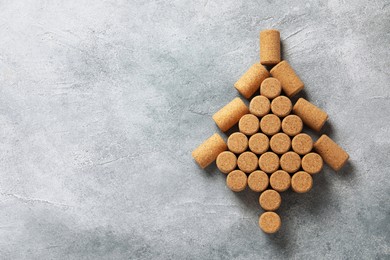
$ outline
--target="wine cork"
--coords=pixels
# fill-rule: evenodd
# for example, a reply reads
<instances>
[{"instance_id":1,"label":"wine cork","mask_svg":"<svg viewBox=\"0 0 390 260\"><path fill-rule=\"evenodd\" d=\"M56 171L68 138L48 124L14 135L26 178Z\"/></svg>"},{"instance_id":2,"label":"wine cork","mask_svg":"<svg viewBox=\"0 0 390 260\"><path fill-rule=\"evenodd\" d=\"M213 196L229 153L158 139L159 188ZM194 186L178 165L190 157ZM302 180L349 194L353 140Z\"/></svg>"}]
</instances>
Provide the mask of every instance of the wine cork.
<instances>
[{"instance_id":1,"label":"wine cork","mask_svg":"<svg viewBox=\"0 0 390 260\"><path fill-rule=\"evenodd\" d=\"M212 116L213 119L219 128L224 132L228 130L233 126L238 123L239 119L244 115L249 113L249 109L241 99L237 97L237 98L234 99L229 103L222 108Z\"/></svg>"},{"instance_id":2,"label":"wine cork","mask_svg":"<svg viewBox=\"0 0 390 260\"><path fill-rule=\"evenodd\" d=\"M300 168L301 164L301 159L299 155L296 153L291 151L282 155L280 159L280 165L283 170L289 173L293 173L297 172Z\"/></svg>"},{"instance_id":3,"label":"wine cork","mask_svg":"<svg viewBox=\"0 0 390 260\"><path fill-rule=\"evenodd\" d=\"M269 99L273 99L280 95L282 89L280 81L278 79L271 77L267 78L262 82L262 83L260 87L260 94L268 98Z\"/></svg>"},{"instance_id":4,"label":"wine cork","mask_svg":"<svg viewBox=\"0 0 390 260\"><path fill-rule=\"evenodd\" d=\"M211 164L217 157L219 154L227 149L227 145L223 139L219 134L216 133L206 140L200 145L192 152L192 156L197 163L198 163L201 168L204 168Z\"/></svg>"},{"instance_id":5,"label":"wine cork","mask_svg":"<svg viewBox=\"0 0 390 260\"><path fill-rule=\"evenodd\" d=\"M227 177L226 179L226 183L229 188L233 191L235 192L239 192L245 189L247 185L247 177L245 173L240 170L235 170L231 172L230 172Z\"/></svg>"},{"instance_id":6,"label":"wine cork","mask_svg":"<svg viewBox=\"0 0 390 260\"><path fill-rule=\"evenodd\" d=\"M349 157L348 153L344 150L326 135L322 135L316 142L314 145L314 147L317 152L330 167L336 171L340 170L342 168L349 158Z\"/></svg>"},{"instance_id":7,"label":"wine cork","mask_svg":"<svg viewBox=\"0 0 390 260\"><path fill-rule=\"evenodd\" d=\"M271 150L277 154L283 154L287 152L290 149L291 145L291 141L289 136L283 133L278 133L274 135L273 135L270 140L270 146Z\"/></svg>"},{"instance_id":8,"label":"wine cork","mask_svg":"<svg viewBox=\"0 0 390 260\"><path fill-rule=\"evenodd\" d=\"M268 135L273 135L280 131L281 125L281 121L279 117L273 114L269 114L261 118L260 125L260 127L263 133L267 134Z\"/></svg>"},{"instance_id":9,"label":"wine cork","mask_svg":"<svg viewBox=\"0 0 390 260\"><path fill-rule=\"evenodd\" d=\"M245 152L238 156L237 163L239 169L246 173L250 173L257 169L258 163L258 159L256 155L253 153L248 151L246 152Z\"/></svg>"},{"instance_id":10,"label":"wine cork","mask_svg":"<svg viewBox=\"0 0 390 260\"><path fill-rule=\"evenodd\" d=\"M325 123L328 118L328 117L327 113L313 104L306 100L302 98L299 98L297 102L295 104L293 108L293 112L300 117L305 125L316 131L320 131L320 130Z\"/></svg>"},{"instance_id":11,"label":"wine cork","mask_svg":"<svg viewBox=\"0 0 390 260\"><path fill-rule=\"evenodd\" d=\"M249 109L250 113L259 117L261 117L269 113L270 109L270 102L268 98L264 96L260 95L261 96L255 96L251 101L249 105Z\"/></svg>"},{"instance_id":12,"label":"wine cork","mask_svg":"<svg viewBox=\"0 0 390 260\"><path fill-rule=\"evenodd\" d=\"M265 134L261 133L257 133L253 135L252 135L249 140L249 148L253 153L258 154L262 154L266 152L269 148L269 139Z\"/></svg>"},{"instance_id":13,"label":"wine cork","mask_svg":"<svg viewBox=\"0 0 390 260\"><path fill-rule=\"evenodd\" d=\"M232 171L236 168L237 164L237 158L235 154L229 151L225 151L221 153L220 153L217 158L216 160L216 164L218 168L221 172L226 174Z\"/></svg>"},{"instance_id":14,"label":"wine cork","mask_svg":"<svg viewBox=\"0 0 390 260\"><path fill-rule=\"evenodd\" d=\"M239 131L247 135L252 135L258 132L259 128L259 121L258 117L252 114L247 114L243 116L240 118L238 126L239 127Z\"/></svg>"},{"instance_id":15,"label":"wine cork","mask_svg":"<svg viewBox=\"0 0 390 260\"><path fill-rule=\"evenodd\" d=\"M265 191L260 195L259 199L259 203L262 208L267 211L274 211L276 210L280 207L281 203L282 200L280 195L277 191L270 189Z\"/></svg>"},{"instance_id":16,"label":"wine cork","mask_svg":"<svg viewBox=\"0 0 390 260\"><path fill-rule=\"evenodd\" d=\"M274 65L279 63L281 59L280 35L280 32L277 30L271 29L269 30L264 30L260 32L260 63L264 65Z\"/></svg>"},{"instance_id":17,"label":"wine cork","mask_svg":"<svg viewBox=\"0 0 390 260\"><path fill-rule=\"evenodd\" d=\"M267 152L263 154L262 154L259 159L259 166L261 170L269 174L275 172L279 167L279 156L272 152Z\"/></svg>"},{"instance_id":18,"label":"wine cork","mask_svg":"<svg viewBox=\"0 0 390 260\"><path fill-rule=\"evenodd\" d=\"M279 216L279 215L274 212L265 212L260 216L259 221L259 227L261 228L263 232L270 234L277 232L280 229L281 225L281 220Z\"/></svg>"},{"instance_id":19,"label":"wine cork","mask_svg":"<svg viewBox=\"0 0 390 260\"><path fill-rule=\"evenodd\" d=\"M292 107L292 103L290 99L285 96L279 96L272 100L271 105L271 109L272 113L280 117L284 117L291 113Z\"/></svg>"},{"instance_id":20,"label":"wine cork","mask_svg":"<svg viewBox=\"0 0 390 260\"><path fill-rule=\"evenodd\" d=\"M291 184L292 190L298 193L305 193L309 191L312 187L313 183L313 180L311 175L304 171L300 171L296 173L295 173L291 179Z\"/></svg>"},{"instance_id":21,"label":"wine cork","mask_svg":"<svg viewBox=\"0 0 390 260\"><path fill-rule=\"evenodd\" d=\"M269 179L268 175L264 172L259 170L256 170L249 175L248 180L248 185L251 190L255 192L261 192L265 190L268 187L269 183Z\"/></svg>"},{"instance_id":22,"label":"wine cork","mask_svg":"<svg viewBox=\"0 0 390 260\"><path fill-rule=\"evenodd\" d=\"M300 117L296 115L289 115L283 119L281 124L282 130L285 133L290 136L294 136L298 134L302 131L303 127L303 123Z\"/></svg>"},{"instance_id":23,"label":"wine cork","mask_svg":"<svg viewBox=\"0 0 390 260\"><path fill-rule=\"evenodd\" d=\"M320 172L323 167L323 160L319 154L311 152L311 153L306 154L302 159L302 166L303 170L310 174L315 174L319 172Z\"/></svg>"},{"instance_id":24,"label":"wine cork","mask_svg":"<svg viewBox=\"0 0 390 260\"><path fill-rule=\"evenodd\" d=\"M292 68L287 62L288 61L283 60L270 70L272 77L276 78L281 82L282 88L284 92L288 97L292 97L304 88L304 84L296 74L294 70Z\"/></svg>"},{"instance_id":25,"label":"wine cork","mask_svg":"<svg viewBox=\"0 0 390 260\"><path fill-rule=\"evenodd\" d=\"M269 73L267 69L259 63L256 63L250 67L234 85L234 86L239 92L242 95L246 98L250 98L256 91L258 91L263 80L269 77Z\"/></svg>"},{"instance_id":26,"label":"wine cork","mask_svg":"<svg viewBox=\"0 0 390 260\"><path fill-rule=\"evenodd\" d=\"M247 136L242 133L238 132L235 132L228 137L227 144L228 149L232 152L238 154L242 153L247 150L248 146L248 140Z\"/></svg>"},{"instance_id":27,"label":"wine cork","mask_svg":"<svg viewBox=\"0 0 390 260\"><path fill-rule=\"evenodd\" d=\"M297 153L300 155L304 155L308 153L312 150L313 146L313 142L312 138L308 135L304 133L301 133L297 135L292 139L292 149Z\"/></svg>"},{"instance_id":28,"label":"wine cork","mask_svg":"<svg viewBox=\"0 0 390 260\"><path fill-rule=\"evenodd\" d=\"M282 170L278 170L271 175L270 180L270 184L273 189L279 192L282 192L287 190L290 186L291 182L291 178L289 174L286 171Z\"/></svg>"}]
</instances>

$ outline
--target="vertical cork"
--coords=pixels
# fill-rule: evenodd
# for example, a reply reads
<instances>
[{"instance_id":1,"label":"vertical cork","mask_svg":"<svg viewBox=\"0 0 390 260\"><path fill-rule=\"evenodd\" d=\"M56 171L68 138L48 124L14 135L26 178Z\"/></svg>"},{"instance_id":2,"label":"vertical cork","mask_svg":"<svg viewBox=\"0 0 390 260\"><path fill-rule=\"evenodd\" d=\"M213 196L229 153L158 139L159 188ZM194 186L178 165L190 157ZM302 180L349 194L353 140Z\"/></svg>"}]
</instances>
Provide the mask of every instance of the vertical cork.
<instances>
[{"instance_id":1,"label":"vertical cork","mask_svg":"<svg viewBox=\"0 0 390 260\"><path fill-rule=\"evenodd\" d=\"M259 218L259 226L262 230L264 232L270 234L277 232L281 227L281 220L278 214L274 212L270 211L266 212L264 212Z\"/></svg>"},{"instance_id":2,"label":"vertical cork","mask_svg":"<svg viewBox=\"0 0 390 260\"><path fill-rule=\"evenodd\" d=\"M347 161L349 158L349 156L345 150L344 150L337 144L326 135L322 135L314 144L314 148L317 152L330 167L336 171L340 170Z\"/></svg>"},{"instance_id":3,"label":"vertical cork","mask_svg":"<svg viewBox=\"0 0 390 260\"><path fill-rule=\"evenodd\" d=\"M271 29L269 30L264 30L260 32L260 63L264 65L274 65L279 63L281 59L280 37L280 32L277 30Z\"/></svg>"},{"instance_id":4,"label":"vertical cork","mask_svg":"<svg viewBox=\"0 0 390 260\"><path fill-rule=\"evenodd\" d=\"M328 117L327 113L313 104L306 100L302 98L299 98L293 108L293 112L301 118L304 124L316 131L320 131L320 130L325 123Z\"/></svg>"},{"instance_id":5,"label":"vertical cork","mask_svg":"<svg viewBox=\"0 0 390 260\"><path fill-rule=\"evenodd\" d=\"M237 97L230 102L213 115L212 117L215 122L222 131L225 132L228 130L237 123L239 122L240 118L244 115L249 113L249 109L241 99Z\"/></svg>"},{"instance_id":6,"label":"vertical cork","mask_svg":"<svg viewBox=\"0 0 390 260\"><path fill-rule=\"evenodd\" d=\"M252 65L244 74L234 85L234 86L239 92L241 94L246 98L250 98L256 91L259 91L261 83L264 82L262 81L268 77L269 77L269 73L267 69L263 67L260 63L255 63L257 64Z\"/></svg>"},{"instance_id":7,"label":"vertical cork","mask_svg":"<svg viewBox=\"0 0 390 260\"><path fill-rule=\"evenodd\" d=\"M211 164L212 162L216 160L216 159L219 154L227 149L227 146L225 142L219 134L216 133L206 140L200 145L192 152L192 156L202 169L203 168L204 168Z\"/></svg>"},{"instance_id":8,"label":"vertical cork","mask_svg":"<svg viewBox=\"0 0 390 260\"><path fill-rule=\"evenodd\" d=\"M288 97L292 97L304 88L304 84L303 83L292 68L287 62L287 61L284 60L279 63L273 68L270 70L272 77L273 77L277 79L281 82L282 88L285 93Z\"/></svg>"}]
</instances>

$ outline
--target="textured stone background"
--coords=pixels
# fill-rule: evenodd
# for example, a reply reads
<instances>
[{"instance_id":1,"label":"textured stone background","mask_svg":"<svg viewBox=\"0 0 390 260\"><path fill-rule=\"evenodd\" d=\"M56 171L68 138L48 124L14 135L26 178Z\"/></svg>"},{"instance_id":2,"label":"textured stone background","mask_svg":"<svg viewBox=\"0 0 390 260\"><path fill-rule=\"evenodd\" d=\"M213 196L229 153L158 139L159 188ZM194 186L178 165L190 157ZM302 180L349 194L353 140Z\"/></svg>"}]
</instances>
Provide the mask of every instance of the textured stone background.
<instances>
[{"instance_id":1,"label":"textured stone background","mask_svg":"<svg viewBox=\"0 0 390 260\"><path fill-rule=\"evenodd\" d=\"M0 259L124 259L279 259L283 258L390 259L390 159L390 72L390 1L384 1L257 1L91 1L0 1ZM210 116L237 95L232 85L251 64L258 61L258 31L269 27L281 29L284 57L288 60L306 84L304 96L328 112L330 119L325 131L350 153L350 164L336 174L327 167L314 178L314 189L304 196L289 192L283 193L283 204L279 211L283 222L282 230L274 236L264 235L257 226L258 216L262 211L257 203L258 195L248 191L234 195L225 185L225 177L212 166L203 172L193 161L189 153L217 129Z\"/></svg>"}]
</instances>

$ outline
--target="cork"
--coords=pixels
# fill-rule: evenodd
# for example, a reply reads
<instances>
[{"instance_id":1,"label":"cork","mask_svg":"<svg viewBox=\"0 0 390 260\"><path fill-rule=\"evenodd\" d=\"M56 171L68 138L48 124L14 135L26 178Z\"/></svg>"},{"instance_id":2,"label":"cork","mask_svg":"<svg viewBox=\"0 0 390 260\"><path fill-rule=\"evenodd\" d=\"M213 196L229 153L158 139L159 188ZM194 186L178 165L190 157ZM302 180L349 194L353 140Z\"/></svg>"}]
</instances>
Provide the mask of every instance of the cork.
<instances>
[{"instance_id":1,"label":"cork","mask_svg":"<svg viewBox=\"0 0 390 260\"><path fill-rule=\"evenodd\" d=\"M319 154L312 152L307 154L302 158L302 169L308 173L311 174L315 174L319 172L320 172L323 167L323 160Z\"/></svg>"},{"instance_id":2,"label":"cork","mask_svg":"<svg viewBox=\"0 0 390 260\"><path fill-rule=\"evenodd\" d=\"M227 149L227 145L223 139L219 134L216 133L206 140L200 145L192 152L192 156L199 166L204 169L206 167L216 160L216 159L219 154Z\"/></svg>"},{"instance_id":3,"label":"cork","mask_svg":"<svg viewBox=\"0 0 390 260\"><path fill-rule=\"evenodd\" d=\"M301 164L301 160L300 156L297 153L290 151L281 156L280 161L280 165L283 170L289 173L293 173L297 172L300 168Z\"/></svg>"},{"instance_id":4,"label":"cork","mask_svg":"<svg viewBox=\"0 0 390 260\"><path fill-rule=\"evenodd\" d=\"M274 135L273 135L270 140L270 146L271 150L277 154L283 154L287 152L290 149L291 145L291 141L289 136L284 133L278 133Z\"/></svg>"},{"instance_id":5,"label":"cork","mask_svg":"<svg viewBox=\"0 0 390 260\"><path fill-rule=\"evenodd\" d=\"M268 135L273 135L279 132L279 131L281 127L281 121L279 117L273 114L269 114L261 118L260 125L260 127L263 133L267 134Z\"/></svg>"},{"instance_id":6,"label":"cork","mask_svg":"<svg viewBox=\"0 0 390 260\"><path fill-rule=\"evenodd\" d=\"M284 117L290 114L290 113L292 109L292 103L290 99L288 97L284 96L279 96L272 100L271 105L271 109L272 113L280 117Z\"/></svg>"},{"instance_id":7,"label":"cork","mask_svg":"<svg viewBox=\"0 0 390 260\"><path fill-rule=\"evenodd\" d=\"M275 172L279 167L279 156L272 152L267 152L263 154L262 154L259 159L259 166L261 170L269 174Z\"/></svg>"},{"instance_id":8,"label":"cork","mask_svg":"<svg viewBox=\"0 0 390 260\"><path fill-rule=\"evenodd\" d=\"M280 95L282 89L280 81L278 79L271 77L267 78L262 82L262 83L260 87L260 94L268 98L269 99L273 99Z\"/></svg>"},{"instance_id":9,"label":"cork","mask_svg":"<svg viewBox=\"0 0 390 260\"><path fill-rule=\"evenodd\" d=\"M265 134L261 133L256 133L249 138L249 148L253 153L258 154L262 154L266 152L269 148L269 139Z\"/></svg>"},{"instance_id":10,"label":"cork","mask_svg":"<svg viewBox=\"0 0 390 260\"><path fill-rule=\"evenodd\" d=\"M234 86L239 92L243 96L248 99L249 98L257 91L258 91L263 80L269 77L269 73L267 69L259 63L256 63L250 67L234 85Z\"/></svg>"},{"instance_id":11,"label":"cork","mask_svg":"<svg viewBox=\"0 0 390 260\"><path fill-rule=\"evenodd\" d=\"M301 133L297 135L292 139L292 149L297 153L300 155L304 155L308 153L312 150L313 146L313 142L312 138L308 135L304 133Z\"/></svg>"},{"instance_id":12,"label":"cork","mask_svg":"<svg viewBox=\"0 0 390 260\"><path fill-rule=\"evenodd\" d=\"M270 109L270 102L268 98L264 96L260 95L261 96L255 96L251 101L249 105L249 109L250 113L259 117L261 117L269 113Z\"/></svg>"},{"instance_id":13,"label":"cork","mask_svg":"<svg viewBox=\"0 0 390 260\"><path fill-rule=\"evenodd\" d=\"M267 211L274 211L276 210L280 207L281 203L282 200L280 195L277 191L270 189L265 191L260 195L259 199L259 203L262 208Z\"/></svg>"},{"instance_id":14,"label":"cork","mask_svg":"<svg viewBox=\"0 0 390 260\"><path fill-rule=\"evenodd\" d=\"M217 158L216 160L216 164L218 168L221 172L226 174L232 171L236 168L237 164L237 158L235 154L229 151L225 151L221 153L220 153Z\"/></svg>"},{"instance_id":15,"label":"cork","mask_svg":"<svg viewBox=\"0 0 390 260\"><path fill-rule=\"evenodd\" d=\"M213 119L219 128L224 132L228 130L233 126L238 123L239 119L244 115L249 113L249 109L241 99L237 97L237 98L234 99L229 103L222 108L212 116Z\"/></svg>"},{"instance_id":16,"label":"cork","mask_svg":"<svg viewBox=\"0 0 390 260\"><path fill-rule=\"evenodd\" d=\"M247 185L247 177L245 173L240 170L235 170L231 172L230 172L227 177L226 179L226 183L229 188L233 191L235 192L239 192L245 189Z\"/></svg>"},{"instance_id":17,"label":"cork","mask_svg":"<svg viewBox=\"0 0 390 260\"><path fill-rule=\"evenodd\" d=\"M265 190L268 187L269 183L269 179L268 175L264 172L259 170L256 170L249 175L248 180L248 185L251 190L255 192L261 192Z\"/></svg>"},{"instance_id":18,"label":"cork","mask_svg":"<svg viewBox=\"0 0 390 260\"><path fill-rule=\"evenodd\" d=\"M271 175L270 180L270 184L273 189L279 192L281 192L285 191L290 187L291 179L290 175L285 171L283 170L278 170Z\"/></svg>"},{"instance_id":19,"label":"cork","mask_svg":"<svg viewBox=\"0 0 390 260\"><path fill-rule=\"evenodd\" d=\"M270 234L277 232L280 229L281 225L281 220L279 216L279 215L274 212L266 212L262 214L259 219L259 226L262 230L264 232Z\"/></svg>"},{"instance_id":20,"label":"cork","mask_svg":"<svg viewBox=\"0 0 390 260\"><path fill-rule=\"evenodd\" d=\"M313 182L311 175L304 171L300 171L296 173L295 173L291 179L291 184L292 190L298 193L304 193L308 192L312 188Z\"/></svg>"},{"instance_id":21,"label":"cork","mask_svg":"<svg viewBox=\"0 0 390 260\"><path fill-rule=\"evenodd\" d=\"M296 115L289 115L283 119L281 124L282 130L285 133L290 136L294 136L298 134L302 131L303 127L303 123L300 117Z\"/></svg>"},{"instance_id":22,"label":"cork","mask_svg":"<svg viewBox=\"0 0 390 260\"><path fill-rule=\"evenodd\" d=\"M316 131L320 131L320 130L325 123L328 118L328 117L327 113L313 104L306 100L302 98L299 98L297 102L295 104L293 108L293 112L300 117L305 125Z\"/></svg>"},{"instance_id":23,"label":"cork","mask_svg":"<svg viewBox=\"0 0 390 260\"><path fill-rule=\"evenodd\" d=\"M276 78L281 82L282 88L284 92L288 97L292 97L304 88L304 84L296 74L294 70L292 68L287 62L288 61L283 60L270 70L272 77Z\"/></svg>"},{"instance_id":24,"label":"cork","mask_svg":"<svg viewBox=\"0 0 390 260\"><path fill-rule=\"evenodd\" d=\"M317 152L330 167L336 171L340 170L342 168L349 158L349 156L345 150L344 150L337 144L326 135L322 135L316 142L314 145L314 147Z\"/></svg>"},{"instance_id":25,"label":"cork","mask_svg":"<svg viewBox=\"0 0 390 260\"><path fill-rule=\"evenodd\" d=\"M240 155L237 160L237 164L239 169L246 173L250 173L257 169L258 163L258 159L256 155L253 153L248 151L241 154Z\"/></svg>"},{"instance_id":26,"label":"cork","mask_svg":"<svg viewBox=\"0 0 390 260\"><path fill-rule=\"evenodd\" d=\"M274 65L279 63L281 59L280 35L280 32L277 30L271 29L269 30L264 30L260 32L260 63L264 65Z\"/></svg>"},{"instance_id":27,"label":"cork","mask_svg":"<svg viewBox=\"0 0 390 260\"><path fill-rule=\"evenodd\" d=\"M252 135L258 132L259 128L259 121L258 117L252 114L247 114L243 116L240 118L238 126L239 127L239 131L247 135Z\"/></svg>"},{"instance_id":28,"label":"cork","mask_svg":"<svg viewBox=\"0 0 390 260\"><path fill-rule=\"evenodd\" d=\"M228 137L227 144L228 149L232 152L238 154L242 153L247 150L248 146L248 139L246 135L242 133L238 132L235 132Z\"/></svg>"}]
</instances>

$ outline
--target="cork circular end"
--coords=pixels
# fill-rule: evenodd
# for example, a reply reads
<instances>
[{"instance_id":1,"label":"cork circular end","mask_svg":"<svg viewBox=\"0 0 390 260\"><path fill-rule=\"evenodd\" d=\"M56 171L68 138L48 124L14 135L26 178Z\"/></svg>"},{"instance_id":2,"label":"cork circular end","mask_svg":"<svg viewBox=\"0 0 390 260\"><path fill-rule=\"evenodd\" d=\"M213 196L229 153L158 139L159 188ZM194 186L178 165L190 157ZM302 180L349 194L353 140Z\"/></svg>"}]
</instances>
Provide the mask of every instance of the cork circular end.
<instances>
[{"instance_id":1,"label":"cork circular end","mask_svg":"<svg viewBox=\"0 0 390 260\"><path fill-rule=\"evenodd\" d=\"M309 135L303 133L296 135L292 140L292 149L297 153L300 155L304 155L308 153L312 150L313 146L313 142L312 138Z\"/></svg>"},{"instance_id":2,"label":"cork circular end","mask_svg":"<svg viewBox=\"0 0 390 260\"><path fill-rule=\"evenodd\" d=\"M281 156L280 161L281 168L285 171L289 173L293 173L299 170L301 166L301 159L299 155L296 153L291 151L286 153Z\"/></svg>"},{"instance_id":3,"label":"cork circular end","mask_svg":"<svg viewBox=\"0 0 390 260\"><path fill-rule=\"evenodd\" d=\"M322 157L319 154L312 152L307 154L302 158L302 166L303 170L310 174L315 174L321 171L323 167L323 161Z\"/></svg>"},{"instance_id":4,"label":"cork circular end","mask_svg":"<svg viewBox=\"0 0 390 260\"><path fill-rule=\"evenodd\" d=\"M249 140L249 149L256 154L262 154L266 152L269 148L269 139L265 134L261 133L257 133L253 135L252 135Z\"/></svg>"},{"instance_id":5,"label":"cork circular end","mask_svg":"<svg viewBox=\"0 0 390 260\"><path fill-rule=\"evenodd\" d=\"M291 178L289 174L286 171L282 170L278 170L271 175L270 180L270 184L273 189L279 192L281 192L285 191L290 187L291 183Z\"/></svg>"},{"instance_id":6,"label":"cork circular end","mask_svg":"<svg viewBox=\"0 0 390 260\"><path fill-rule=\"evenodd\" d=\"M233 191L235 192L239 192L245 189L247 185L247 177L245 173L239 170L235 170L231 172L228 175L226 179L226 183L229 188Z\"/></svg>"},{"instance_id":7,"label":"cork circular end","mask_svg":"<svg viewBox=\"0 0 390 260\"><path fill-rule=\"evenodd\" d=\"M280 96L273 99L273 101L271 103L271 110L273 113L274 114L280 117L284 117L288 115L292 110L292 103L290 99L288 97L284 96Z\"/></svg>"},{"instance_id":8,"label":"cork circular end","mask_svg":"<svg viewBox=\"0 0 390 260\"><path fill-rule=\"evenodd\" d=\"M291 179L291 186L293 190L294 191L298 193L305 193L311 190L313 184L313 180L311 175L304 171L298 171L300 172L295 173Z\"/></svg>"},{"instance_id":9,"label":"cork circular end","mask_svg":"<svg viewBox=\"0 0 390 260\"><path fill-rule=\"evenodd\" d=\"M262 214L259 219L259 226L262 230L264 232L270 234L277 232L280 229L281 225L281 220L279 216L279 215L274 212L266 212Z\"/></svg>"},{"instance_id":10,"label":"cork circular end","mask_svg":"<svg viewBox=\"0 0 390 260\"><path fill-rule=\"evenodd\" d=\"M252 114L257 116L260 117L261 117L269 113L270 109L270 102L268 98L264 96L260 95L261 96L257 96L252 99L249 105L249 109Z\"/></svg>"},{"instance_id":11,"label":"cork circular end","mask_svg":"<svg viewBox=\"0 0 390 260\"><path fill-rule=\"evenodd\" d=\"M264 96L269 99L273 99L275 98L281 94L282 87L280 82L278 79L271 77L269 77L263 81L260 87L260 94Z\"/></svg>"},{"instance_id":12,"label":"cork circular end","mask_svg":"<svg viewBox=\"0 0 390 260\"><path fill-rule=\"evenodd\" d=\"M280 207L281 203L282 200L280 195L277 191L270 189L265 191L260 195L259 199L259 203L262 208L267 211L274 211L276 210Z\"/></svg>"},{"instance_id":13,"label":"cork circular end","mask_svg":"<svg viewBox=\"0 0 390 260\"><path fill-rule=\"evenodd\" d=\"M238 157L237 162L237 164L239 169L246 173L250 173L257 169L258 163L258 159L256 155L253 153L248 151L243 153Z\"/></svg>"},{"instance_id":14,"label":"cork circular end","mask_svg":"<svg viewBox=\"0 0 390 260\"><path fill-rule=\"evenodd\" d=\"M247 114L243 116L240 118L238 126L239 127L239 131L247 135L252 135L258 132L259 128L259 121L258 117L252 114Z\"/></svg>"},{"instance_id":15,"label":"cork circular end","mask_svg":"<svg viewBox=\"0 0 390 260\"><path fill-rule=\"evenodd\" d=\"M296 115L289 115L283 119L282 124L282 131L288 135L290 136L294 136L298 134L302 131L303 127L303 123L300 117Z\"/></svg>"},{"instance_id":16,"label":"cork circular end","mask_svg":"<svg viewBox=\"0 0 390 260\"><path fill-rule=\"evenodd\" d=\"M279 167L279 159L278 155L272 152L267 152L263 154L262 154L259 159L259 166L261 170L269 174L275 172Z\"/></svg>"},{"instance_id":17,"label":"cork circular end","mask_svg":"<svg viewBox=\"0 0 390 260\"><path fill-rule=\"evenodd\" d=\"M270 140L270 144L271 150L277 154L283 154L287 152L290 149L291 145L291 141L289 136L284 133L278 133L274 135L273 135Z\"/></svg>"},{"instance_id":18,"label":"cork circular end","mask_svg":"<svg viewBox=\"0 0 390 260\"><path fill-rule=\"evenodd\" d=\"M261 119L260 123L260 127L263 133L267 134L268 135L273 135L277 133L278 133L281 128L281 121L279 117L273 114L268 114Z\"/></svg>"},{"instance_id":19,"label":"cork circular end","mask_svg":"<svg viewBox=\"0 0 390 260\"><path fill-rule=\"evenodd\" d=\"M242 153L247 150L248 146L248 139L246 135L242 133L237 132L232 134L228 137L227 144L228 149L232 152L238 154Z\"/></svg>"},{"instance_id":20,"label":"cork circular end","mask_svg":"<svg viewBox=\"0 0 390 260\"><path fill-rule=\"evenodd\" d=\"M216 164L219 170L223 173L227 174L235 169L237 165L237 158L235 154L229 151L225 151L221 153L220 153L217 158L216 160Z\"/></svg>"},{"instance_id":21,"label":"cork circular end","mask_svg":"<svg viewBox=\"0 0 390 260\"><path fill-rule=\"evenodd\" d=\"M269 183L269 179L268 175L264 172L259 170L256 170L249 175L248 180L248 185L251 190L255 192L261 192L265 190L268 187Z\"/></svg>"}]
</instances>

